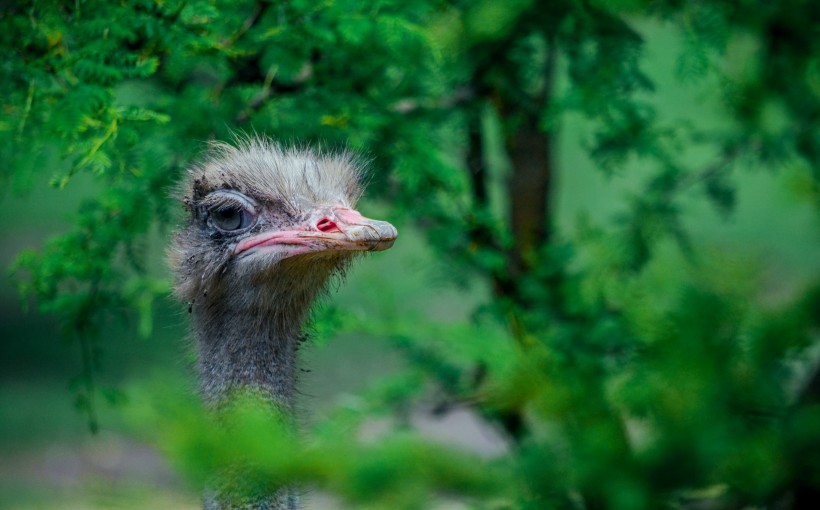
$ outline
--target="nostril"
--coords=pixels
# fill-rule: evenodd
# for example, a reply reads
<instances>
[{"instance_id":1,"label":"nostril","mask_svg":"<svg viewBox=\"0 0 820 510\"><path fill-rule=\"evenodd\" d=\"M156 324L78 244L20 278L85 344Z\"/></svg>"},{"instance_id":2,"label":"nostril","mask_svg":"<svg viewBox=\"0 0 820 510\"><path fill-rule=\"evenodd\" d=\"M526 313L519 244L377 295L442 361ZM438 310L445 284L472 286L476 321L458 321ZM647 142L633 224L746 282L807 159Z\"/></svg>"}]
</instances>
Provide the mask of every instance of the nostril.
<instances>
[{"instance_id":1,"label":"nostril","mask_svg":"<svg viewBox=\"0 0 820 510\"><path fill-rule=\"evenodd\" d=\"M335 223L327 218L323 218L318 222L316 226L318 230L327 233L340 233L342 232Z\"/></svg>"}]
</instances>

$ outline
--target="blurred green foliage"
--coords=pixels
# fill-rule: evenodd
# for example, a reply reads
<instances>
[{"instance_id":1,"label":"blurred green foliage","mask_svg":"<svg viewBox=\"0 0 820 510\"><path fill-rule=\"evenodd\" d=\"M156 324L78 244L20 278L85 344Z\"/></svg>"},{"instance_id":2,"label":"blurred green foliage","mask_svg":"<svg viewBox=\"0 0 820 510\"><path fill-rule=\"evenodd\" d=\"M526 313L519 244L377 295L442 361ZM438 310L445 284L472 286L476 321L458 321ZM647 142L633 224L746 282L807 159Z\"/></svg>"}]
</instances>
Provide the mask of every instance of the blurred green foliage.
<instances>
[{"instance_id":1,"label":"blurred green foliage","mask_svg":"<svg viewBox=\"0 0 820 510\"><path fill-rule=\"evenodd\" d=\"M181 470L202 482L218 465L248 464L248 483L266 486L293 482L317 484L361 505L382 508L425 508L433 492L470 496L475 508L647 508L708 500L722 507L789 505L804 508L820 488L820 381L807 354L817 345L820 302L819 268L784 295L773 295L765 263L748 262L742 245L717 253L692 237L682 213L693 203L709 202L722 216L732 216L746 171L787 172L796 198L816 209L820 203L820 11L807 1L592 1L579 2L307 1L123 0L8 2L1 7L0 134L4 187L25 193L46 173L54 187L65 188L82 172L100 182L99 193L80 208L72 230L19 257L13 268L24 296L33 297L40 312L54 316L82 353L84 369L74 382L78 404L95 424L99 395L118 401L118 391L98 388L96 376L109 325L128 319L142 335L151 335L154 300L168 293L168 281L147 267L144 254L151 229L174 223L170 190L207 139L230 139L234 130L257 131L287 142L347 145L373 157L371 195L384 198L391 216L413 221L425 231L448 277L465 284L478 278L491 290L469 324L442 324L400 312L380 316L327 307L314 318L317 335L339 329L390 337L409 363L371 391L354 408L343 409L297 438L252 402L236 405L230 440L189 405L133 407L134 423L169 452ZM417 400L434 393L441 409L464 404L504 432L511 448L499 459L481 461L429 444L404 429L369 445L358 440L357 427L370 416L405 415ZM568 223L558 216L559 152L569 134L606 177L635 176L612 217ZM656 83L643 68L647 23L681 35L683 43L671 81L709 85L714 113L700 117L697 104L657 104ZM670 120L669 110L692 111L686 120Z\"/></svg>"}]
</instances>

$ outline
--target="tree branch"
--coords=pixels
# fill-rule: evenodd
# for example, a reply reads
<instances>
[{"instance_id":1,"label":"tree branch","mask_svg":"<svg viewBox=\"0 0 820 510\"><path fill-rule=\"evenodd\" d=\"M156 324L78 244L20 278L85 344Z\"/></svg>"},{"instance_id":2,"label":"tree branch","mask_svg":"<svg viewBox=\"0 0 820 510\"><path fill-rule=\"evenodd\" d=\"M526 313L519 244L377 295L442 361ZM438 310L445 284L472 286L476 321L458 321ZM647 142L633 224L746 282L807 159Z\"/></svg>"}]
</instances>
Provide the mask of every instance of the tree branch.
<instances>
[{"instance_id":1,"label":"tree branch","mask_svg":"<svg viewBox=\"0 0 820 510\"><path fill-rule=\"evenodd\" d=\"M446 110L461 106L471 101L476 97L476 93L473 87L466 86L456 89L452 94L433 100L428 100L409 98L401 99L388 108L396 113L407 114L420 110Z\"/></svg>"},{"instance_id":2,"label":"tree branch","mask_svg":"<svg viewBox=\"0 0 820 510\"><path fill-rule=\"evenodd\" d=\"M220 45L223 49L231 46L244 36L259 20L270 7L273 4L267 3L261 3L256 6L255 11L245 20L240 28L234 33L220 42Z\"/></svg>"},{"instance_id":3,"label":"tree branch","mask_svg":"<svg viewBox=\"0 0 820 510\"><path fill-rule=\"evenodd\" d=\"M293 83L281 83L274 81L273 77L275 73L269 72L265 79L261 91L247 104L246 108L239 112L235 118L235 122L242 123L248 121L251 116L262 108L267 100L272 96L280 94L296 93L302 90L304 85L313 75L313 66L311 61L307 61Z\"/></svg>"},{"instance_id":4,"label":"tree branch","mask_svg":"<svg viewBox=\"0 0 820 510\"><path fill-rule=\"evenodd\" d=\"M739 144L724 150L722 157L717 161L707 166L698 172L691 174L680 180L677 187L679 191L690 187L713 178L718 174L724 171L742 155L746 150L755 148L757 144L753 142L748 142Z\"/></svg>"}]
</instances>

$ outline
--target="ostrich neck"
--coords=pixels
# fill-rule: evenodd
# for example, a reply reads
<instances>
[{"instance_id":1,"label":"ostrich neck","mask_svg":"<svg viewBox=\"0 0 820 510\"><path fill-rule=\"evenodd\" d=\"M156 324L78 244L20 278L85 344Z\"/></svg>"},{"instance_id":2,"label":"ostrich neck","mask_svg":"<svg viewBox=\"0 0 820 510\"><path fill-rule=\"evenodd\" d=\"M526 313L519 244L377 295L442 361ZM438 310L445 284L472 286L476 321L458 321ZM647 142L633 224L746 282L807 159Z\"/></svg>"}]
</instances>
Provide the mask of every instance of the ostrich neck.
<instances>
[{"instance_id":1,"label":"ostrich neck","mask_svg":"<svg viewBox=\"0 0 820 510\"><path fill-rule=\"evenodd\" d=\"M230 400L236 391L249 390L258 394L286 413L292 413L297 370L297 354L299 345L303 340L302 328L309 310L317 295L322 292L330 272L326 267L314 263L309 271L296 271L298 266L281 265L278 273L265 275L258 279L253 275L239 273L216 283L193 304L193 332L197 345L200 390L207 406L216 409ZM299 506L296 490L291 487L284 487L270 494L245 494L240 486L212 487L205 497L205 510L263 509L268 510L296 510Z\"/></svg>"},{"instance_id":2,"label":"ostrich neck","mask_svg":"<svg viewBox=\"0 0 820 510\"><path fill-rule=\"evenodd\" d=\"M287 312L274 304L290 302L282 300L258 300L244 306L240 303L211 299L194 309L194 331L199 353L198 361L200 390L207 405L215 409L229 400L236 390L249 390L256 392L286 413L292 413L298 348L302 338L301 328L306 311L296 315ZM204 510L297 510L300 505L294 488L284 487L271 494L243 495L243 490L229 485L228 490L213 488L205 495ZM215 313L220 310L230 310L230 313Z\"/></svg>"},{"instance_id":3,"label":"ostrich neck","mask_svg":"<svg viewBox=\"0 0 820 510\"><path fill-rule=\"evenodd\" d=\"M243 299L229 299L224 295L216 295L193 307L194 330L199 356L198 364L200 389L207 404L213 406L225 401L237 390L249 390L258 392L286 411L292 408L296 371L298 345L302 339L302 327L311 299L299 299L301 306L294 306L293 296L277 298L277 293L270 289L258 299L248 298L248 294L243 294Z\"/></svg>"}]
</instances>

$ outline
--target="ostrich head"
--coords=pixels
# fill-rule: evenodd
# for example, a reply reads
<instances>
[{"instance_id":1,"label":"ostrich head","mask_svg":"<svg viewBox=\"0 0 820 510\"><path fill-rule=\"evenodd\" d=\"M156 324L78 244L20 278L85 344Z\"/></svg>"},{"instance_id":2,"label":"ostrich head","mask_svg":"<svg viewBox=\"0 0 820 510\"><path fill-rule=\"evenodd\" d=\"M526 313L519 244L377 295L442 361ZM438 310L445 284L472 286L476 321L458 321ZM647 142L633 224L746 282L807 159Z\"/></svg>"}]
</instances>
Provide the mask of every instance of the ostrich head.
<instances>
[{"instance_id":1,"label":"ostrich head","mask_svg":"<svg viewBox=\"0 0 820 510\"><path fill-rule=\"evenodd\" d=\"M360 164L349 153L329 154L303 149L285 149L267 140L253 138L240 141L237 147L221 143L212 144L208 159L190 170L183 185L184 202L189 213L189 222L177 235L171 254L171 265L176 273L176 295L210 317L250 310L260 322L266 317L280 319L273 326L299 325L316 294L322 290L330 276L343 270L355 253L388 249L393 243L398 233L390 223L366 218L353 209L362 192Z\"/></svg>"}]
</instances>

